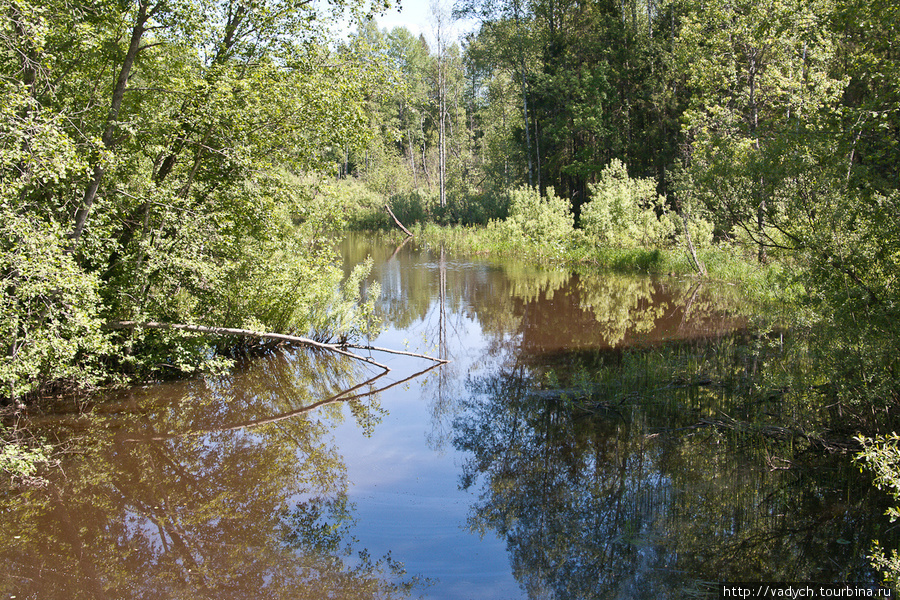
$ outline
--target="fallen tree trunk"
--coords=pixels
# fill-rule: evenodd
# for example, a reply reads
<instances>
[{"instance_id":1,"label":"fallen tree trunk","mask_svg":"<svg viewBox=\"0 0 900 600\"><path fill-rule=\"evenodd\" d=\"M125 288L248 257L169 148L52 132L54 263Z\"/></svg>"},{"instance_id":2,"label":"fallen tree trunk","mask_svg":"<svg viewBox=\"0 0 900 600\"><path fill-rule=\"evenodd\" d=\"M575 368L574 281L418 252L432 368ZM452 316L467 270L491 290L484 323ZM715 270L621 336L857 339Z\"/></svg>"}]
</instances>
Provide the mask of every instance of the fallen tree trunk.
<instances>
[{"instance_id":1,"label":"fallen tree trunk","mask_svg":"<svg viewBox=\"0 0 900 600\"><path fill-rule=\"evenodd\" d=\"M346 347L362 350L368 350L420 358L424 358L440 364L445 364L451 362L446 359L436 358L428 355L379 347L368 345L347 344Z\"/></svg>"},{"instance_id":2,"label":"fallen tree trunk","mask_svg":"<svg viewBox=\"0 0 900 600\"><path fill-rule=\"evenodd\" d=\"M169 330L177 330L214 335L248 337L278 341L288 343L298 344L330 351L368 363L390 372L390 368L369 358L358 355L348 351L339 345L319 342L308 338L283 334L259 332L250 330L221 327L211 327L195 325L152 322L118 321L105 324L104 329L130 329L139 328Z\"/></svg>"},{"instance_id":3,"label":"fallen tree trunk","mask_svg":"<svg viewBox=\"0 0 900 600\"><path fill-rule=\"evenodd\" d=\"M433 357L428 355L367 345L343 344L332 344L320 342L305 337L274 333L268 333L242 329L181 324L162 323L156 322L114 321L103 325L107 329L132 329L136 328L159 329L171 329L198 333L228 336L249 337L302 345L326 350L369 363L386 371L390 371L389 367L366 357L350 352L346 348L375 351L430 360L438 364L446 364L448 360Z\"/></svg>"},{"instance_id":4,"label":"fallen tree trunk","mask_svg":"<svg viewBox=\"0 0 900 600\"><path fill-rule=\"evenodd\" d=\"M408 237L412 237L412 233L400 222L391 210L387 203L384 206L387 211L394 221L397 226L406 233Z\"/></svg>"}]
</instances>

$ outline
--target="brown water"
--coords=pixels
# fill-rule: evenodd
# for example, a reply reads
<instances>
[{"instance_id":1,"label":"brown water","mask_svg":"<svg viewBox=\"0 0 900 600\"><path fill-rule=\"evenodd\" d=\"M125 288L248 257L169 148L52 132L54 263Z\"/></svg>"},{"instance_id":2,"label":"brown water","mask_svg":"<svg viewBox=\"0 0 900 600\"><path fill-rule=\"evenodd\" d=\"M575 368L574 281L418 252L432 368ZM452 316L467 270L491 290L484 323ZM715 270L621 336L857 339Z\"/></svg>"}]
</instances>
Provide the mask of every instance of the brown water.
<instances>
[{"instance_id":1,"label":"brown water","mask_svg":"<svg viewBox=\"0 0 900 600\"><path fill-rule=\"evenodd\" d=\"M376 356L393 369L386 376L358 362L303 350L289 350L243 363L228 376L146 386L90 403L64 402L54 413L34 416L30 429L65 446L66 457L45 488L19 490L0 497L0 598L527 598L682 598L711 590L709 581L861 581L870 577L865 555L884 508L846 458L810 452L778 426L804 418L800 404L753 394L760 371L776 368L785 348L781 334L752 335L758 321L735 287L611 275L591 277L508 264L456 260L439 249L392 245L351 238L341 246L347 269L373 254L386 330L374 343L452 359L436 369L426 360L394 355Z\"/></svg>"}]
</instances>

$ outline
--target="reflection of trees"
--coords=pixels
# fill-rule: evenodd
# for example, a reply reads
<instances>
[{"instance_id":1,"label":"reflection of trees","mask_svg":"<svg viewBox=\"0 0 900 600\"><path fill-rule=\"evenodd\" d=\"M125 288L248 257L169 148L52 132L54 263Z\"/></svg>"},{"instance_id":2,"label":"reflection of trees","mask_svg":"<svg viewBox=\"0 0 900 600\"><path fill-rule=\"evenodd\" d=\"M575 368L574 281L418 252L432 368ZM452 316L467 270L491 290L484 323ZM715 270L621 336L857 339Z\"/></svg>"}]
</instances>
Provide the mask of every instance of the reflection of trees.
<instances>
[{"instance_id":1,"label":"reflection of trees","mask_svg":"<svg viewBox=\"0 0 900 600\"><path fill-rule=\"evenodd\" d=\"M603 339L611 346L615 346L625 338L626 333L645 334L652 330L656 322L670 307L667 301L653 302L653 286L650 278L642 278L607 275L602 278L579 279L580 306L593 314L603 331Z\"/></svg>"},{"instance_id":2,"label":"reflection of trees","mask_svg":"<svg viewBox=\"0 0 900 600\"><path fill-rule=\"evenodd\" d=\"M532 354L542 354L575 348L625 347L678 338L688 338L726 332L745 325L746 300L737 288L727 286L697 285L694 281L662 280L610 273L573 275L567 271L537 268L513 261L492 264L449 261L442 248L425 248L412 243L395 248L365 237L348 237L341 246L347 270L370 255L385 259L376 265L372 276L380 285L379 316L396 329L409 329L415 322L427 322L437 311L440 321L429 334L441 347L452 333L451 318L473 318L491 341L490 358L517 357L523 351Z\"/></svg>"},{"instance_id":3,"label":"reflection of trees","mask_svg":"<svg viewBox=\"0 0 900 600\"><path fill-rule=\"evenodd\" d=\"M666 482L641 463L649 458L633 447L645 445L641 436L614 420L593 420L575 416L563 397L539 397L529 394L532 382L520 370L476 381L471 388L475 395L467 405L467 414L457 422L456 447L473 455L464 468L463 485L468 487L482 477L481 496L471 515L471 526L482 531L493 529L506 538L515 575L531 597L606 598L632 577L639 577L641 553L635 540L645 533L652 503L664 501ZM654 588L647 587L648 597L655 597Z\"/></svg>"},{"instance_id":4,"label":"reflection of trees","mask_svg":"<svg viewBox=\"0 0 900 600\"><path fill-rule=\"evenodd\" d=\"M459 379L451 353L451 348L459 348L460 344L450 342L451 338L458 339L460 332L463 328L459 322L461 315L458 311L451 313L448 307L447 280L447 259L445 247L441 244L439 253L438 278L437 332L426 332L427 336L437 340L437 350L439 359L447 361L430 382L426 381L423 386L431 384L432 392L432 401L430 406L432 429L428 436L429 445L434 449L442 450L447 439L446 416L454 414L456 407L455 398L459 397L456 389Z\"/></svg>"},{"instance_id":5,"label":"reflection of trees","mask_svg":"<svg viewBox=\"0 0 900 600\"><path fill-rule=\"evenodd\" d=\"M706 387L672 381L687 353L671 352L670 367L653 369L641 379L630 371L627 357L606 364L598 380L605 383L583 393L537 389L541 378L518 367L472 381L462 416L455 421L455 446L468 454L461 484L481 490L469 522L474 530L493 530L506 539L515 575L531 597L580 598L663 598L698 581L784 580L789 581L864 581L870 576L865 556L875 526L870 516L883 510L856 474L841 466L844 459L805 455L802 444L763 438L759 430L735 431L702 426L705 401L714 399L723 413L740 414L747 410L748 397L733 394L734 388L709 389L709 397L697 393ZM720 344L710 354L733 353L720 362L730 373L710 375L715 383L735 378L734 366L743 360L734 345ZM623 379L634 383L630 390L608 384ZM791 471L777 468L792 463Z\"/></svg>"},{"instance_id":6,"label":"reflection of trees","mask_svg":"<svg viewBox=\"0 0 900 600\"><path fill-rule=\"evenodd\" d=\"M346 502L345 464L326 436L342 415L335 403L313 412L302 412L303 407L352 387L361 374L357 365L300 352L273 356L227 376L187 384L162 386L151 392L134 391L93 416L75 419L60 434L72 454L63 464L63 474L44 489L29 490L0 513L1 530L17 536L0 553L5 575L0 581L0 591L22 597L61 598L316 598L327 592L336 598L405 597L411 588L399 579L400 567L387 559L375 560L351 548L352 507ZM378 418L377 396L366 396L361 387L352 393L353 416L365 427ZM232 427L236 423L292 411L295 415L249 429Z\"/></svg>"},{"instance_id":7,"label":"reflection of trees","mask_svg":"<svg viewBox=\"0 0 900 600\"><path fill-rule=\"evenodd\" d=\"M539 268L512 261L494 264L450 261L442 247L427 248L411 242L395 248L367 237L350 236L341 244L347 270L370 255L384 260L376 263L373 275L382 289L378 315L391 326L408 331L417 323L423 323L423 334L441 358L455 359L453 352L466 349L458 337L470 327L465 320L475 320L489 343L481 362L511 364L526 355L543 356L576 348L630 347L677 338L690 338L723 333L745 324L736 307L743 306L730 287L722 289L671 280L662 282L643 277L610 274L598 275L573 275L566 271ZM428 436L433 447L440 447L447 435L447 420L458 411L457 363L445 364L428 383L422 395L432 398L433 430Z\"/></svg>"}]
</instances>

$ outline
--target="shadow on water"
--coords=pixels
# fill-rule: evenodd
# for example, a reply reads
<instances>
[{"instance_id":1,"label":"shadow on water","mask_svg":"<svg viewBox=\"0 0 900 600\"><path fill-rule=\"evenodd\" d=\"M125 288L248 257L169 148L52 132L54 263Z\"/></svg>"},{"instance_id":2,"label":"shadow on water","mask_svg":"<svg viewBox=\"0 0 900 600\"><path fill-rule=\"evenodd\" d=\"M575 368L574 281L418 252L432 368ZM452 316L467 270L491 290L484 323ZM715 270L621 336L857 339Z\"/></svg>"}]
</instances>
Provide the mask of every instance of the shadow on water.
<instances>
[{"instance_id":1,"label":"shadow on water","mask_svg":"<svg viewBox=\"0 0 900 600\"><path fill-rule=\"evenodd\" d=\"M482 534L491 530L505 538L515 574L531 598L680 598L692 592L718 592L703 585L708 581L874 581L866 555L878 526L871 516L885 513L886 504L844 457L808 452L809 446L755 422L738 428L704 415L742 411L731 390L709 389L722 383L659 379L651 368L639 381L633 371L644 357L618 357L598 381L553 381L553 389L546 389L547 374L522 367L471 380L463 411L454 424L454 446L467 454L460 485L482 490L470 516L469 528ZM669 358L677 360L683 350L673 350Z\"/></svg>"}]
</instances>

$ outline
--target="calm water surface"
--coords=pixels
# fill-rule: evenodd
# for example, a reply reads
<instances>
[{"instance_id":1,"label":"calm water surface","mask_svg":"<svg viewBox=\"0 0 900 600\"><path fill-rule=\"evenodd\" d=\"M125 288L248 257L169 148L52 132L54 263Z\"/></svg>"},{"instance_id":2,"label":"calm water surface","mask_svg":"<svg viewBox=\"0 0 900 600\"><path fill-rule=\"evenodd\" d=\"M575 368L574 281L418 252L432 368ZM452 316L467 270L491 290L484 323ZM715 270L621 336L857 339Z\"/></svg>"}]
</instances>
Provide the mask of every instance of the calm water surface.
<instances>
[{"instance_id":1,"label":"calm water surface","mask_svg":"<svg viewBox=\"0 0 900 600\"><path fill-rule=\"evenodd\" d=\"M439 356L453 362L435 369L428 360L394 355L372 355L392 368L388 375L354 361L293 349L244 363L227 376L141 387L89 404L66 400L53 412L33 416L32 430L64 445L67 454L48 486L0 496L1 598L573 598L683 598L714 591L710 582L747 580L860 581L871 578L865 556L885 508L845 457L814 452L790 436L790 424L804 418L801 404L786 394L759 394L761 373L777 367L786 342L781 334L753 335L758 318L743 304L737 288L615 275L589 277L507 263L459 261L442 251L408 243L401 248L360 238L347 240L341 247L348 270L371 254L382 293L378 307L386 328L373 344Z\"/></svg>"}]
</instances>

